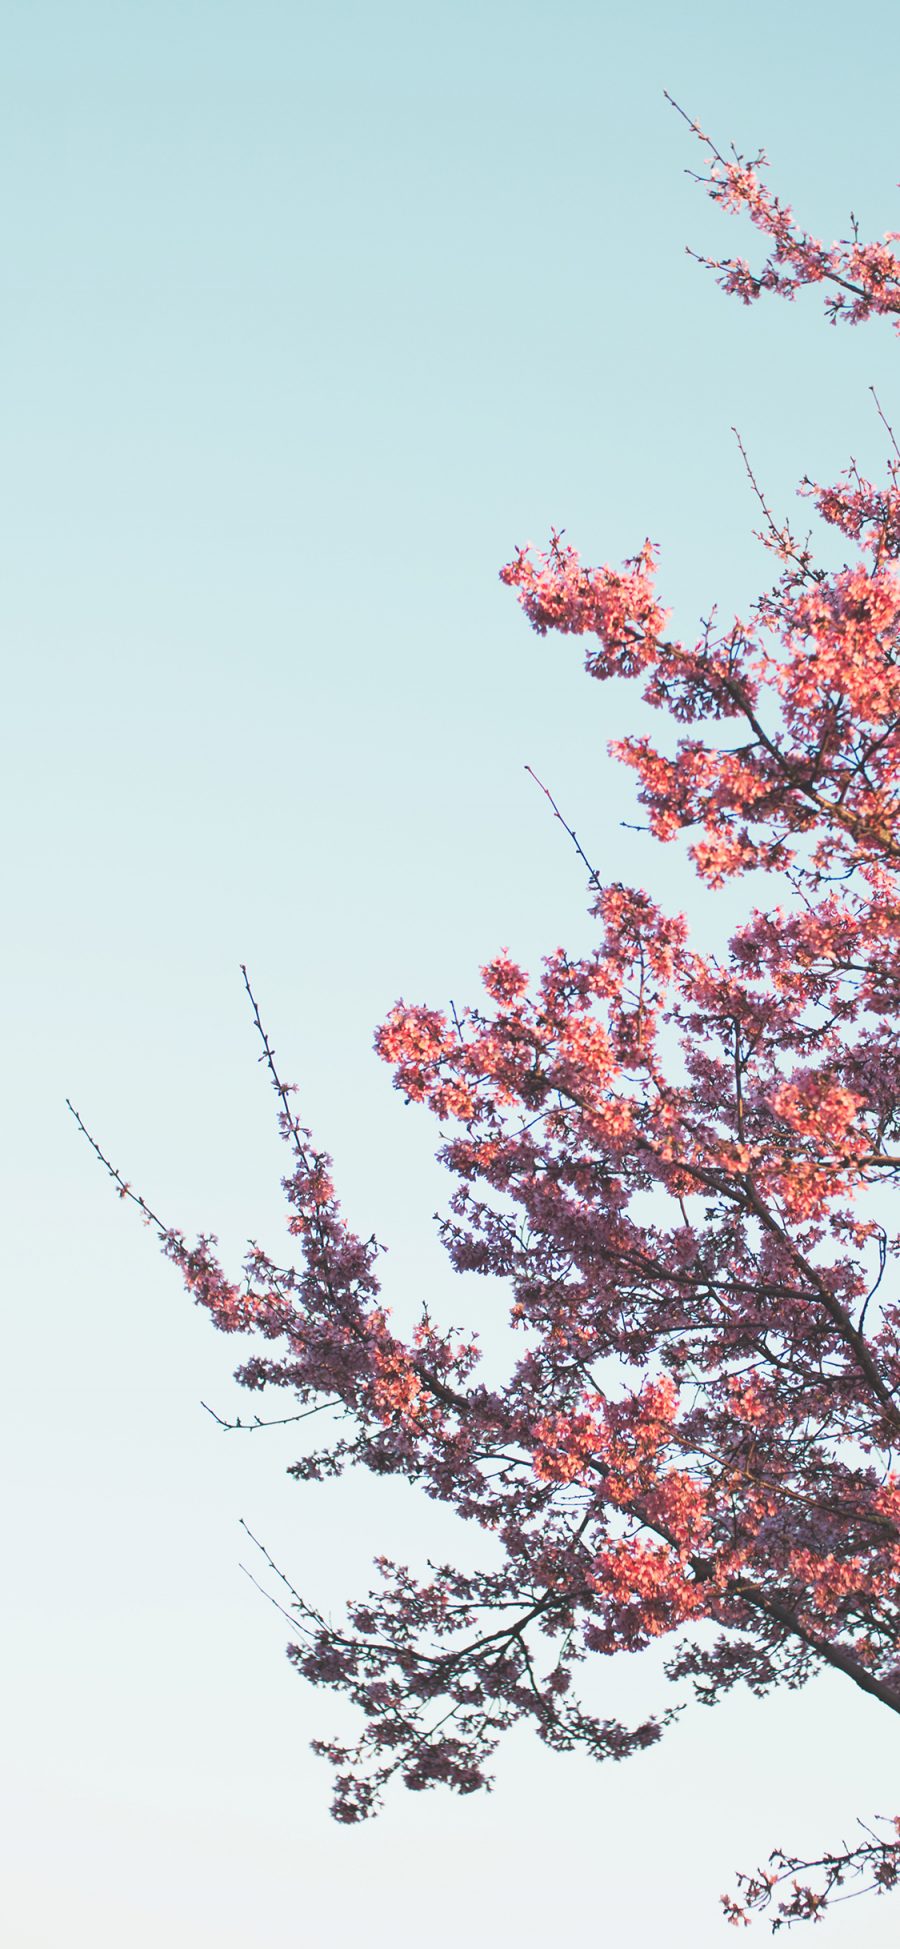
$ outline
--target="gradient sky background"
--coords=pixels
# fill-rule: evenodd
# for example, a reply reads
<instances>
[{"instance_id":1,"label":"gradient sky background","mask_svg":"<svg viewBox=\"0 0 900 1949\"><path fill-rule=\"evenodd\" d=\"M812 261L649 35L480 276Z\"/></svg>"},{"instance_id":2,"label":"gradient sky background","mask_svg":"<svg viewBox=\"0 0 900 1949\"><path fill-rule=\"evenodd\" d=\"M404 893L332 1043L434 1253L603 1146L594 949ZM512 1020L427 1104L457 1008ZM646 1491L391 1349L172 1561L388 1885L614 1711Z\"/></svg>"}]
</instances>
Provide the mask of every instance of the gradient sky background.
<instances>
[{"instance_id":1,"label":"gradient sky background","mask_svg":"<svg viewBox=\"0 0 900 1949\"><path fill-rule=\"evenodd\" d=\"M428 1119L404 1108L371 1050L371 1030L398 993L438 1003L473 994L479 964L504 943L523 961L586 938L582 873L522 766L546 777L603 871L693 901L679 858L619 829L632 801L603 747L634 718L630 695L587 684L575 645L533 638L496 573L516 543L560 524L589 558L617 560L650 534L663 545L662 589L686 630L715 598L730 612L767 578L732 422L778 508L804 473L831 479L850 458L877 469L885 444L866 387L900 420L896 347L887 330L829 331L815 301L741 310L683 252L752 248L690 185L691 138L661 98L666 86L724 142L768 146L775 183L820 234L899 228L896 6L645 4L630 10L577 0L303 5L301 0L8 0L0 12L4 434L2 623L9 648L4 736L7 1078L5 1403L5 1939L13 1948L334 1949L578 1942L706 1949L729 1940L715 1896L773 1845L837 1842L856 1816L900 1808L898 1728L840 1682L688 1714L658 1750L615 1769L550 1756L525 1736L502 1747L492 1796L394 1795L379 1823L345 1832L328 1821L328 1774L307 1743L342 1722L328 1695L306 1691L283 1660L284 1624L241 1573L240 1516L323 1605L363 1588L374 1549L420 1558L449 1545L450 1529L394 1484L301 1490L285 1479L292 1435L223 1436L199 1405L238 1410L233 1348L193 1311L132 1210L118 1203L63 1109L69 1093L127 1175L172 1223L215 1230L235 1254L249 1234L281 1241L280 1153L237 968L246 958L285 1071L302 1084L302 1113L333 1151L349 1215L391 1245L387 1287L403 1320L423 1298L497 1311L484 1284L454 1292L429 1217L442 1195ZM897 1900L836 1912L822 1943L896 1942ZM602 1674L611 1713L641 1713L663 1693L653 1661ZM696 910L703 929L727 928L733 896Z\"/></svg>"}]
</instances>

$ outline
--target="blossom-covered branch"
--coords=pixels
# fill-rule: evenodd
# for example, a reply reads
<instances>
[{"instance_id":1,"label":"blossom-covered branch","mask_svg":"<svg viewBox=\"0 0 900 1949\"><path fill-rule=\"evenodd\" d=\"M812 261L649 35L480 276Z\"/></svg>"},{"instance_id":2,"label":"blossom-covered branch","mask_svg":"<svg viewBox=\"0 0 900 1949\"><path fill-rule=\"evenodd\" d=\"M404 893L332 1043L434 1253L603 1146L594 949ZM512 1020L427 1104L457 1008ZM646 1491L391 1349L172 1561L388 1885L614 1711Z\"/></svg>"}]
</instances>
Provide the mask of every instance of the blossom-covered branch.
<instances>
[{"instance_id":1,"label":"blossom-covered branch","mask_svg":"<svg viewBox=\"0 0 900 1949\"><path fill-rule=\"evenodd\" d=\"M334 1416L332 1438L301 1453L291 1472L311 1482L353 1466L404 1478L478 1534L490 1568L442 1561L420 1575L380 1553L374 1586L335 1624L290 1586L291 1659L307 1680L343 1691L363 1718L358 1743L320 1742L336 1771L335 1813L349 1822L372 1812L392 1775L416 1790L443 1784L465 1794L486 1784L498 1738L523 1719L551 1746L619 1759L655 1742L691 1690L708 1705L742 1682L759 1694L830 1668L893 1714L900 1712L900 1305L891 1277L900 1248L882 1220L900 1172L900 465L895 451L879 485L851 469L834 484L800 489L846 547L842 566L830 570L763 506L774 577L745 615L720 629L713 609L686 642L671 633L649 540L621 567L588 568L562 537L519 549L501 573L536 631L582 638L589 676L631 678L665 727L660 744L638 735L617 742L657 841L687 840L696 875L713 888L753 871L755 906L714 956L692 945L687 922L636 887L601 883L583 852L594 941L583 954L555 948L529 973L504 949L483 966L481 997L461 1010L398 1001L375 1040L403 1095L436 1117L450 1190L439 1232L477 1318L507 1293L506 1372L492 1386L481 1376L478 1332L441 1324L427 1303L412 1334L397 1333L379 1284L379 1243L352 1230L338 1204L329 1160L299 1121L244 972L290 1163L284 1182L294 1254L286 1265L253 1244L237 1282L226 1276L209 1235L192 1247L137 1200L192 1294L222 1330L255 1336L237 1379L249 1390L284 1389L295 1417ZM820 245L761 184L760 162L727 161L696 128L709 157L704 186L724 210L745 209L773 248L760 273L730 258L716 264L726 288L745 298L824 281L831 315L855 322L900 310L898 262L888 245ZM871 1831L861 1845L805 1865L784 1855L725 1904L734 1922L769 1903L785 1878L819 1871L779 1902L775 1924L817 1915L857 1869L881 1889L897 1880L897 1840ZM592 1710L576 1686L585 1666L667 1637L675 1704L630 1726Z\"/></svg>"},{"instance_id":2,"label":"blossom-covered branch","mask_svg":"<svg viewBox=\"0 0 900 1949\"><path fill-rule=\"evenodd\" d=\"M744 212L771 245L769 256L756 272L743 258L727 257L717 259L701 256L697 260L716 272L723 289L750 304L766 291L792 300L800 288L817 283L826 285L825 309L830 322L858 323L876 315L892 315L900 329L900 259L892 246L900 239L900 232L889 231L883 239L866 242L860 236L857 219L850 217L850 236L827 245L796 222L792 209L771 192L762 176L768 161L763 151L749 159L733 149L728 156L723 155L703 129L666 95L706 151L705 169L695 177L725 212Z\"/></svg>"}]
</instances>

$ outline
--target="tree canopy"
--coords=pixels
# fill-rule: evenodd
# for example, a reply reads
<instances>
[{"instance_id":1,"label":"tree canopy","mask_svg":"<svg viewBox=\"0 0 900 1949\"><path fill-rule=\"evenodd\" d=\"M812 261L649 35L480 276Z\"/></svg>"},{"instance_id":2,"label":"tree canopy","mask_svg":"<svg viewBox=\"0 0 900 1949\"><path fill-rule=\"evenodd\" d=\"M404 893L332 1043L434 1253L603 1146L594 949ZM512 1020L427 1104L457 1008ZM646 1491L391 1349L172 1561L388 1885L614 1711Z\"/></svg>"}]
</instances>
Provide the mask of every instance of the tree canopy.
<instances>
[{"instance_id":1,"label":"tree canopy","mask_svg":"<svg viewBox=\"0 0 900 1949\"><path fill-rule=\"evenodd\" d=\"M482 1379L475 1331L446 1330L425 1310L412 1337L398 1335L379 1289L379 1242L357 1236L339 1208L329 1161L298 1119L247 982L290 1161L284 1184L296 1257L286 1264L254 1245L238 1278L225 1273L210 1235L191 1245L118 1180L158 1227L165 1252L221 1330L255 1336L238 1378L249 1390L284 1389L298 1413L330 1411L333 1433L292 1470L313 1482L353 1466L405 1478L493 1539L494 1568L435 1563L425 1579L380 1555L376 1585L335 1625L293 1590L291 1660L309 1681L345 1692L363 1715L358 1743L320 1742L335 1771L334 1814L345 1822L371 1815L389 1778L468 1793L484 1785L502 1731L524 1719L548 1745L617 1760L660 1739L675 1706L633 1725L592 1712L577 1691L583 1663L668 1638L674 1694L713 1702L740 1681L759 1694L832 1668L892 1712L900 1711L900 1318L887 1194L900 1176L900 452L884 419L892 449L880 484L851 468L832 486L803 480L800 494L840 541L841 567L819 566L812 545L759 500L775 578L742 619L704 621L690 642L670 635L649 540L621 567L588 568L559 534L544 552L520 548L501 572L535 630L582 637L589 676L631 678L675 738L626 737L611 749L634 774L650 832L663 844L687 832L694 873L710 888L750 874L745 919L715 956L693 946L687 921L631 886L602 883L583 854L596 939L586 954L554 948L533 976L502 950L485 963L482 999L461 1010L397 1003L375 1039L400 1091L436 1116L451 1189L440 1235L457 1272L504 1280L509 1292L509 1365L503 1385ZM900 318L898 240L820 242L766 186L764 157L723 156L693 123L704 157L698 180L725 211L746 213L765 242L761 266L726 257L711 265L721 286L746 304L820 285L831 323ZM818 1915L843 1884L891 1887L900 1875L900 1820L865 1830L860 1844L805 1863L778 1852L724 1901L731 1921L767 1907L776 1925Z\"/></svg>"}]
</instances>

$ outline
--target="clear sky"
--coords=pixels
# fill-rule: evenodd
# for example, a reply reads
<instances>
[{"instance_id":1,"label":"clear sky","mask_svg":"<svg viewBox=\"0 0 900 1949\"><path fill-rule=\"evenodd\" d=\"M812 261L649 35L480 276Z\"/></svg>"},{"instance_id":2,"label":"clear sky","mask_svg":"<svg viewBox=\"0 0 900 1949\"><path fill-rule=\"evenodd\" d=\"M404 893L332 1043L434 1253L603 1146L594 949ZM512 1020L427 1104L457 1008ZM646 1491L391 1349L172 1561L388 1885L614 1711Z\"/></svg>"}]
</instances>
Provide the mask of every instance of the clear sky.
<instances>
[{"instance_id":1,"label":"clear sky","mask_svg":"<svg viewBox=\"0 0 900 1949\"><path fill-rule=\"evenodd\" d=\"M391 1245L387 1282L401 1318L449 1280L429 1217L441 1196L428 1120L404 1109L371 1051L371 1029L398 993L439 1003L473 993L478 965L503 944L525 961L585 937L582 876L522 766L544 775L603 870L691 900L679 861L619 829L631 799L603 752L634 706L586 682L575 646L534 639L495 574L516 543L560 524L589 558L616 560L650 534L663 545L662 588L685 629L715 601L738 608L765 575L732 423L778 506L803 474L831 479L852 455L876 468L884 446L867 387L900 419L895 343L886 331L829 332L814 301L742 311L683 252L750 248L690 185L691 139L661 98L666 86L724 142L769 148L775 183L821 235L900 228L897 7L649 0L630 9L589 0L319 0L7 0L0 12L5 750L6 1290L3 1881L9 1949L356 1948L581 1942L706 1949L728 1940L714 1897L773 1844L837 1841L859 1815L900 1809L898 1728L841 1684L689 1714L659 1750L615 1769L549 1756L525 1737L501 1749L492 1796L395 1795L379 1823L349 1832L328 1822L326 1769L307 1750L340 1716L288 1670L282 1623L242 1574L241 1515L318 1602L361 1590L374 1549L421 1557L444 1534L431 1507L377 1483L304 1491L285 1480L291 1435L223 1436L199 1405L239 1409L229 1346L191 1308L132 1211L117 1202L63 1110L70 1093L122 1168L173 1224L216 1229L230 1252L250 1234L281 1241L278 1144L237 970L245 958L305 1116L334 1153L349 1215ZM900 1925L897 1902L838 1914L823 1941L882 1949ZM625 1716L661 1699L654 1667L607 1672L609 1711ZM726 900L702 924L728 926Z\"/></svg>"}]
</instances>

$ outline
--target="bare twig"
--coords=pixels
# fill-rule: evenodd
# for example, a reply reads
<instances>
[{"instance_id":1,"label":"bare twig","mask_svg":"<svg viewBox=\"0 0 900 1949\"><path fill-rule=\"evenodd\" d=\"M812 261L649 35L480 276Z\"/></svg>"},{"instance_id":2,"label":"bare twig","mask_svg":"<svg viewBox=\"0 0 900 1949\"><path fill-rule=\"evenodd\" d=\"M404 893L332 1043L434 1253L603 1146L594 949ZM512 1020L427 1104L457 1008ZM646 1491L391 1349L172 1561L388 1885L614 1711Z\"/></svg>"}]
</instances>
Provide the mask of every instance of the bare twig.
<instances>
[{"instance_id":1,"label":"bare twig","mask_svg":"<svg viewBox=\"0 0 900 1949\"><path fill-rule=\"evenodd\" d=\"M883 410L874 385L870 385L869 389L872 395L878 415L888 435L896 455L900 460L900 449L894 431Z\"/></svg>"},{"instance_id":2,"label":"bare twig","mask_svg":"<svg viewBox=\"0 0 900 1949\"><path fill-rule=\"evenodd\" d=\"M292 1424L304 1420L329 1409L338 1408L343 1405L339 1400L323 1402L312 1408L293 1415L266 1420L256 1415L249 1421L242 1421L239 1416L232 1422L219 1415L206 1401L201 1401L201 1406L224 1431L256 1432L261 1429Z\"/></svg>"},{"instance_id":3,"label":"bare twig","mask_svg":"<svg viewBox=\"0 0 900 1949\"><path fill-rule=\"evenodd\" d=\"M105 1155L70 1099L66 1098L66 1104L78 1127L87 1140L99 1161L117 1186L120 1198L131 1200L141 1211L147 1224L154 1224L165 1237L171 1236L172 1229L165 1224L146 1202L140 1194L136 1193L118 1170Z\"/></svg>"},{"instance_id":4,"label":"bare twig","mask_svg":"<svg viewBox=\"0 0 900 1949\"><path fill-rule=\"evenodd\" d=\"M530 765L526 764L524 768L548 799L555 817L562 825L572 842L578 855L587 869L591 884L599 890L602 884L596 870L592 865L580 843L574 830L565 820L552 794Z\"/></svg>"}]
</instances>

